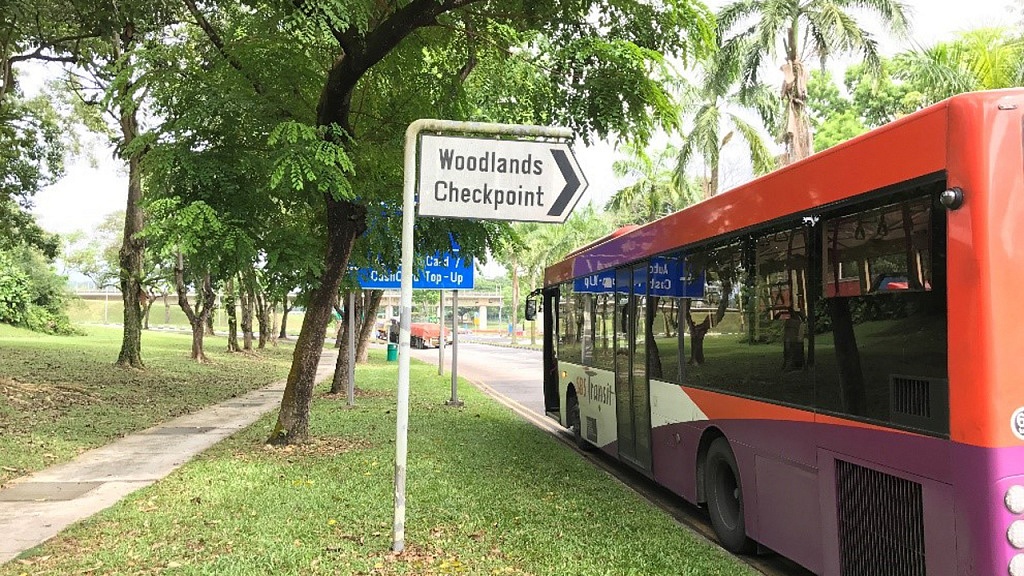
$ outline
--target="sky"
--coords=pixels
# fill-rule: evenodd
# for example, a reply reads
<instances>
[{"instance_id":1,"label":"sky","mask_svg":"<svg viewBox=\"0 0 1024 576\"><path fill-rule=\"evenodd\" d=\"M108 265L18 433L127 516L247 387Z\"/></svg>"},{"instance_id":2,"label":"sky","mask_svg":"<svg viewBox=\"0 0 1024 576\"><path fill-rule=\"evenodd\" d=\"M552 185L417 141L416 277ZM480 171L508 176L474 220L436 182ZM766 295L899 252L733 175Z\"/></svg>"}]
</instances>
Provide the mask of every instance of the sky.
<instances>
[{"instance_id":1,"label":"sky","mask_svg":"<svg viewBox=\"0 0 1024 576\"><path fill-rule=\"evenodd\" d=\"M127 180L125 168L111 156L113 151L97 140L91 144L91 158L77 159L70 163L62 180L36 194L33 211L44 228L52 232L67 233L77 230L88 231L98 225L106 214L124 208L127 196ZM892 54L910 48L915 44L924 46L952 38L957 32L987 26L1008 24L1010 0L903 0L911 10L911 40L899 42L887 38L874 23L866 25L879 39L883 53ZM617 179L612 174L611 165L617 156L613 144L602 141L588 147L579 142L575 147L576 155L589 183L589 187L580 206L590 201L603 205L612 194L627 183ZM711 0L705 3L714 10L725 4L725 0ZM739 185L740 181L730 181L726 174L725 187ZM840 62L835 68L841 71L845 66ZM746 178L741 174L732 178Z\"/></svg>"}]
</instances>

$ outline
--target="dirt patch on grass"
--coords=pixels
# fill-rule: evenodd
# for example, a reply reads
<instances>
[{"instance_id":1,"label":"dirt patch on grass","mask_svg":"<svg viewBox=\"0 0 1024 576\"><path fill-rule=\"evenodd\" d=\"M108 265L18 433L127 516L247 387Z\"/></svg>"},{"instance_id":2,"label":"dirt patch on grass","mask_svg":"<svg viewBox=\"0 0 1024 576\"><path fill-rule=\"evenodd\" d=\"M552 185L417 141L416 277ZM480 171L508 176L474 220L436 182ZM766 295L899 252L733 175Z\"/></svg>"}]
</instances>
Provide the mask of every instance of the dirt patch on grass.
<instances>
[{"instance_id":1,"label":"dirt patch on grass","mask_svg":"<svg viewBox=\"0 0 1024 576\"><path fill-rule=\"evenodd\" d=\"M365 450L373 447L372 443L364 439L358 438L336 437L326 436L328 437L313 437L304 444L279 446L268 444L261 444L250 451L239 451L234 453L234 458L240 460L250 460L261 457L269 456L287 459L298 457L325 456L333 456L359 450Z\"/></svg>"},{"instance_id":2,"label":"dirt patch on grass","mask_svg":"<svg viewBox=\"0 0 1024 576\"><path fill-rule=\"evenodd\" d=\"M16 409L30 409L34 411L45 410L63 410L70 406L92 404L100 401L97 397L83 387L71 384L55 383L29 383L7 378L0 378L0 396L5 397L8 403Z\"/></svg>"},{"instance_id":3,"label":"dirt patch on grass","mask_svg":"<svg viewBox=\"0 0 1024 576\"><path fill-rule=\"evenodd\" d=\"M372 571L358 574L369 576L388 576L396 574L415 574L423 576L448 576L460 574L472 574L481 573L480 558L464 559L439 546L423 546L408 542L406 548L400 553L389 552L382 556L370 557L375 561ZM498 550L493 549L485 555L484 564L491 566L501 566L482 571L482 573L516 576L532 576L532 574L507 565L502 566L504 561L492 562L504 556Z\"/></svg>"},{"instance_id":4,"label":"dirt patch on grass","mask_svg":"<svg viewBox=\"0 0 1024 576\"><path fill-rule=\"evenodd\" d=\"M354 393L356 398L382 398L393 397L395 396L395 392L391 390L368 390L356 387ZM320 398L327 400L338 401L347 401L347 392L335 393L326 392L320 395Z\"/></svg>"}]
</instances>

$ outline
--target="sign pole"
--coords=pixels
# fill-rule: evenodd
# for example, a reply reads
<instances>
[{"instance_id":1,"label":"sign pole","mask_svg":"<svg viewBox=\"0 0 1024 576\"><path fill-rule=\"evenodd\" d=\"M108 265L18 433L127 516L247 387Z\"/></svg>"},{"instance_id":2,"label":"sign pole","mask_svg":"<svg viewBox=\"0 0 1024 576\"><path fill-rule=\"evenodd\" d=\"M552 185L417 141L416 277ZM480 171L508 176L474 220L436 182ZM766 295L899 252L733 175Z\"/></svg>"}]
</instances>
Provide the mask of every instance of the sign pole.
<instances>
[{"instance_id":1,"label":"sign pole","mask_svg":"<svg viewBox=\"0 0 1024 576\"><path fill-rule=\"evenodd\" d=\"M414 221L416 208L417 166L417 142L422 131L445 131L481 135L486 134L513 137L548 138L568 140L573 138L573 131L568 128L420 119L410 123L405 135L402 224L402 259L400 320L396 423L395 500L393 531L393 551L397 553L404 551L405 542L406 473L407 469L411 320L414 255ZM551 145L560 149L548 151L565 184L560 192L554 193L554 204L549 207L543 202L542 193L547 193L549 201L554 191L551 181L540 182L535 192L527 189L523 195L507 186L499 196L492 187L489 199L481 198L499 217L485 215L482 219L494 219L563 222L586 187L565 144ZM536 150L538 157L520 158L518 149L505 159L505 171L511 168L511 159L515 156L517 173L536 172L542 150ZM498 207L512 204L532 209L528 212L498 212ZM481 209L470 210L468 217L481 219ZM462 191L449 190L445 193L462 199ZM457 331L453 336L453 361L457 339ZM459 216L441 212L439 216ZM448 182L444 177L438 182Z\"/></svg>"},{"instance_id":2,"label":"sign pole","mask_svg":"<svg viewBox=\"0 0 1024 576\"><path fill-rule=\"evenodd\" d=\"M463 406L463 402L458 400L457 389L457 363L458 341L458 319L459 315L458 308L458 290L452 290L453 332L453 344L452 357L451 380L451 397L447 404L449 406L459 407Z\"/></svg>"},{"instance_id":3,"label":"sign pole","mask_svg":"<svg viewBox=\"0 0 1024 576\"><path fill-rule=\"evenodd\" d=\"M445 342L444 333L445 329L444 318L444 290L439 290L439 350L438 375L443 375L444 354Z\"/></svg>"},{"instance_id":4,"label":"sign pole","mask_svg":"<svg viewBox=\"0 0 1024 576\"><path fill-rule=\"evenodd\" d=\"M355 295L354 290L349 290L349 296L347 306L347 312L348 348L347 352L348 356L348 372L347 405L351 407L355 404L354 390L355 366L355 349L356 345L355 322Z\"/></svg>"},{"instance_id":5,"label":"sign pole","mask_svg":"<svg viewBox=\"0 0 1024 576\"><path fill-rule=\"evenodd\" d=\"M404 155L404 174L402 224L402 269L406 272L401 274L399 350L396 421L396 454L394 487L395 503L393 529L393 551L400 554L405 548L405 487L406 481L409 392L411 323L413 262L414 252L414 218L415 204L417 135L420 129L420 122L414 122L407 128Z\"/></svg>"}]
</instances>

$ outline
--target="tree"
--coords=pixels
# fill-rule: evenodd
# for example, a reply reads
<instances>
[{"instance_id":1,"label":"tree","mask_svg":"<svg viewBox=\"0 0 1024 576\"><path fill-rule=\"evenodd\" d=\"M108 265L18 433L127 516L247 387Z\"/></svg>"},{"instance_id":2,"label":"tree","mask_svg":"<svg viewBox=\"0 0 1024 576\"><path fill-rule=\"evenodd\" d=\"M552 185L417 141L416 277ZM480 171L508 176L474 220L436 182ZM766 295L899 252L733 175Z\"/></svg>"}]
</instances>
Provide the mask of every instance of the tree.
<instances>
[{"instance_id":1,"label":"tree","mask_svg":"<svg viewBox=\"0 0 1024 576\"><path fill-rule=\"evenodd\" d=\"M59 247L57 239L40 228L29 211L32 205L32 198L39 189L54 182L63 174L65 157L74 143L61 129L66 120L60 116L46 95L25 99L17 86L12 64L13 56L8 56L0 62L0 174L4 174L0 181L0 249L16 247L24 243L36 248L49 258L55 257ZM4 49L9 49L0 33L0 57L5 56Z\"/></svg>"},{"instance_id":2,"label":"tree","mask_svg":"<svg viewBox=\"0 0 1024 576\"><path fill-rule=\"evenodd\" d=\"M906 83L921 95L919 105L926 106L960 93L971 91L1014 87L1024 84L1024 42L1005 28L983 28L966 32L951 42L941 42L931 47L915 49L897 55L894 60L894 75Z\"/></svg>"},{"instance_id":3,"label":"tree","mask_svg":"<svg viewBox=\"0 0 1024 576\"><path fill-rule=\"evenodd\" d=\"M786 147L785 160L788 164L810 155L812 148L807 112L808 61L817 57L823 68L828 59L836 55L860 51L866 64L875 72L881 72L880 60L875 39L848 11L854 7L880 16L882 26L900 37L909 30L905 6L897 0L781 0L777 1L755 0L736 0L718 12L718 26L723 51L740 62L743 88L751 88L757 85L765 58L774 57L781 47L784 79L781 89L785 119L778 137Z\"/></svg>"},{"instance_id":4,"label":"tree","mask_svg":"<svg viewBox=\"0 0 1024 576\"><path fill-rule=\"evenodd\" d=\"M141 160L148 149L150 137L144 135L139 119L149 73L157 73L140 66L140 55L148 42L160 43L158 36L177 20L169 3L162 0L130 0L116 3L105 0L80 0L72 11L64 4L43 4L50 22L61 22L57 29L68 31L57 39L42 29L36 31L30 41L38 54L55 53L49 58L66 64L65 88L76 95L81 118L88 126L110 136L119 156L128 166L128 192L122 242L119 252L119 283L124 303L123 340L116 365L144 369L141 351L141 336L145 291L143 286L144 248L141 235L143 225ZM103 124L99 118L104 113L110 124Z\"/></svg>"},{"instance_id":5,"label":"tree","mask_svg":"<svg viewBox=\"0 0 1024 576\"><path fill-rule=\"evenodd\" d=\"M75 235L78 241L73 242L65 251L63 259L67 267L87 277L99 290L115 285L119 277L118 251L122 240L121 236L124 219L124 211L118 210L107 215L100 224L90 231L79 230Z\"/></svg>"},{"instance_id":6,"label":"tree","mask_svg":"<svg viewBox=\"0 0 1024 576\"><path fill-rule=\"evenodd\" d=\"M652 155L628 143L622 147L626 155L615 160L612 167L613 172L617 178L634 178L633 183L617 191L605 205L605 210L612 214L617 225L646 223L698 201L700 193L687 179L678 180L674 177L673 168L678 152L673 146L668 146Z\"/></svg>"},{"instance_id":7,"label":"tree","mask_svg":"<svg viewBox=\"0 0 1024 576\"><path fill-rule=\"evenodd\" d=\"M862 122L852 101L842 96L830 73L823 71L812 71L808 86L808 111L811 124L814 130L814 147L815 153L852 138L869 130Z\"/></svg>"},{"instance_id":8,"label":"tree","mask_svg":"<svg viewBox=\"0 0 1024 576\"><path fill-rule=\"evenodd\" d=\"M744 110L753 111L770 132L777 133L779 100L765 84L745 85L736 90L741 71L740 62L735 53L739 43L732 43L727 50L720 49L702 63L701 79L697 87L687 86L684 97L692 114L692 128L683 135L676 162L674 181L679 188L688 185L687 168L697 155L702 158L706 171L702 184L703 192L695 201L717 195L720 190L720 162L722 150L738 135L747 149L755 175L764 174L775 168L775 159L758 128L740 113Z\"/></svg>"},{"instance_id":9,"label":"tree","mask_svg":"<svg viewBox=\"0 0 1024 576\"><path fill-rule=\"evenodd\" d=\"M185 203L179 197L157 199L148 205L151 217L144 234L144 239L151 241L155 250L175 259L174 276L179 305L189 321L193 339L191 358L201 364L207 361L203 347L207 321L215 305L217 285L239 271L239 259L254 252L251 239L242 230L223 221L219 214L206 202L199 200ZM189 285L194 287L197 297L194 306L188 299Z\"/></svg>"},{"instance_id":10,"label":"tree","mask_svg":"<svg viewBox=\"0 0 1024 576\"><path fill-rule=\"evenodd\" d=\"M369 228L368 220L380 200L395 207L399 181L381 177L379 195L370 175L384 162L399 166L403 129L414 118L424 116L507 120L491 93L473 96L471 77L485 70L525 70L530 63L537 83L524 97L529 113L545 123L566 123L582 133L650 133L654 126L669 122L667 94L661 81L662 53L689 57L706 49L710 36L707 13L683 0L656 4L610 4L581 1L513 2L495 13L479 0L414 0L373 6L343 1L316 4L270 5L256 14L219 7L208 14L192 1L186 2L193 19L228 65L248 82L252 91L270 98L290 92L271 93L264 81L280 86L280 79L265 77L264 53L253 59L243 50L258 29L262 46L279 45L297 65L275 67L282 75L326 65L328 71L315 98L315 113L308 115L285 108L268 141L275 159L271 188L286 188L312 205L313 194L319 198L317 226L323 231L323 258L316 274L277 423L270 441L299 442L306 438L313 379L331 309L356 239ZM488 243L467 241L467 233L483 240L496 237L501 227L448 222L441 224L460 233L460 245L482 257ZM304 64L301 55L315 60Z\"/></svg>"},{"instance_id":11,"label":"tree","mask_svg":"<svg viewBox=\"0 0 1024 576\"><path fill-rule=\"evenodd\" d=\"M0 251L0 322L21 326L37 332L68 335L77 333L67 315L67 307L71 297L67 289L67 279L56 272L50 258L27 243L13 248Z\"/></svg>"}]
</instances>

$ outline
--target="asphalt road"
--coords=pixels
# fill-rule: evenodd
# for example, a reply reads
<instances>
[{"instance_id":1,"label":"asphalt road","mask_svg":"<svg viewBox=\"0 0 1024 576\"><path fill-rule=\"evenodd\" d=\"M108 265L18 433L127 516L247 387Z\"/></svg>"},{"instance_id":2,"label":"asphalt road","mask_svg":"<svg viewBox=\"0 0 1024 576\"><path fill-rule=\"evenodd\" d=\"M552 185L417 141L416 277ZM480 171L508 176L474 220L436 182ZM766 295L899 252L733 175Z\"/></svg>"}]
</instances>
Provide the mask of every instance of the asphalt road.
<instances>
[{"instance_id":1,"label":"asphalt road","mask_svg":"<svg viewBox=\"0 0 1024 576\"><path fill-rule=\"evenodd\" d=\"M484 383L503 396L538 414L543 414L542 369L542 355L539 350L511 348L459 341L458 348L458 376ZM412 357L437 367L439 353L437 348L424 350L412 349ZM451 374L452 346L444 350L445 362L444 374L450 378Z\"/></svg>"}]
</instances>

